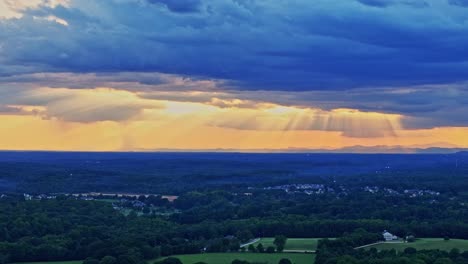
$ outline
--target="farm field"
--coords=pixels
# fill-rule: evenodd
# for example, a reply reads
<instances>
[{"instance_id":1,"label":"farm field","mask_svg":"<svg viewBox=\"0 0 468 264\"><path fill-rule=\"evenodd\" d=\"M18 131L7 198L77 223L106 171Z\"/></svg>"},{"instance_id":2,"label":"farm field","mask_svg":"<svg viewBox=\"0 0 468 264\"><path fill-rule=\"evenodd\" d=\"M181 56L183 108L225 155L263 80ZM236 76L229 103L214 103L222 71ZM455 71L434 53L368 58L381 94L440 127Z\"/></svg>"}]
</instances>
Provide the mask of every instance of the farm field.
<instances>
[{"instance_id":1,"label":"farm field","mask_svg":"<svg viewBox=\"0 0 468 264\"><path fill-rule=\"evenodd\" d=\"M367 247L368 249L373 247L379 250L385 250L394 249L398 251L402 251L406 248L411 247L418 249L416 250L433 249L438 249L448 251L454 248L458 248L462 251L468 251L468 240L455 239L451 239L446 241L442 238L422 238L415 241L416 242L408 243L383 243Z\"/></svg>"},{"instance_id":2,"label":"farm field","mask_svg":"<svg viewBox=\"0 0 468 264\"><path fill-rule=\"evenodd\" d=\"M289 251L287 250L292 250L315 251L317 247L318 241L323 238L288 238L284 250ZM269 246L274 246L273 242L275 238L262 238L257 242L252 245L256 246L261 243L264 247L265 248Z\"/></svg>"},{"instance_id":3,"label":"farm field","mask_svg":"<svg viewBox=\"0 0 468 264\"><path fill-rule=\"evenodd\" d=\"M263 253L207 253L203 254L177 255L172 257L176 257L181 260L183 264L191 264L199 262L204 262L208 264L231 264L232 261L236 259L249 261L250 262L260 262L268 264L277 264L282 258L286 258L290 260L294 264L311 264L314 262L315 256L314 254L294 253L277 253L273 254ZM148 262L152 263L153 261Z\"/></svg>"}]
</instances>

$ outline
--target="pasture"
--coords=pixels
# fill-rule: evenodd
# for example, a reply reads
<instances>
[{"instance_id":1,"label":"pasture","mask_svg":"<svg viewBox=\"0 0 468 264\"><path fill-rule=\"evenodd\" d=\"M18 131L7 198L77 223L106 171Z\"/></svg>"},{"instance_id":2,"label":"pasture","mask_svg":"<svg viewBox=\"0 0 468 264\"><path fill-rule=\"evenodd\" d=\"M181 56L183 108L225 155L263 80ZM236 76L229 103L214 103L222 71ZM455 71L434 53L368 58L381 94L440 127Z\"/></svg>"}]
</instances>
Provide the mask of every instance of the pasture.
<instances>
[{"instance_id":1,"label":"pasture","mask_svg":"<svg viewBox=\"0 0 468 264\"><path fill-rule=\"evenodd\" d=\"M403 251L405 248L412 247L418 250L431 249L438 249L442 250L449 251L454 248L458 248L461 251L468 251L468 240L456 239L451 239L446 241L442 238L422 238L415 241L416 242L408 243L381 243L373 246L365 247L368 249L373 247L379 250L387 250L394 249L398 251Z\"/></svg>"}]
</instances>

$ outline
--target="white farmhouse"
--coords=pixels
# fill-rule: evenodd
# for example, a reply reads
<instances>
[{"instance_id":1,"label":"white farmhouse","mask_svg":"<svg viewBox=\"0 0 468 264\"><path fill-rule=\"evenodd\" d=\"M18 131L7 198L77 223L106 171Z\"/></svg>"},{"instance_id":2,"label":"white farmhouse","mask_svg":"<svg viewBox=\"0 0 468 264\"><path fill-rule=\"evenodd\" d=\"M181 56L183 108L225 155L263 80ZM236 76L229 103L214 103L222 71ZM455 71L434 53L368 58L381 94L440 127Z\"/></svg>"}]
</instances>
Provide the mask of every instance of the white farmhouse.
<instances>
[{"instance_id":1,"label":"white farmhouse","mask_svg":"<svg viewBox=\"0 0 468 264\"><path fill-rule=\"evenodd\" d=\"M384 240L387 241L391 241L398 240L398 237L392 234L385 230L382 235L383 235Z\"/></svg>"}]
</instances>

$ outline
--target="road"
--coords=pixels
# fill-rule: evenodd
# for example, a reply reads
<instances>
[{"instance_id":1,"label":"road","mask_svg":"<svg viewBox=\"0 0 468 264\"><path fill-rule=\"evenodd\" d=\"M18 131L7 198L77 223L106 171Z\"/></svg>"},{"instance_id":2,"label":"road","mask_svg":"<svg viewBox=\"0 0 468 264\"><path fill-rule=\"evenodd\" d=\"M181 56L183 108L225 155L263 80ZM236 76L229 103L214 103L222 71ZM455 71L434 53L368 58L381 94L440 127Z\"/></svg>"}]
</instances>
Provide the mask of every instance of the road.
<instances>
[{"instance_id":1,"label":"road","mask_svg":"<svg viewBox=\"0 0 468 264\"><path fill-rule=\"evenodd\" d=\"M380 241L378 242L369 244L361 246L354 248L355 249L365 248L368 247L381 244L386 244L397 243L395 244L402 243L406 243L402 241Z\"/></svg>"},{"instance_id":2,"label":"road","mask_svg":"<svg viewBox=\"0 0 468 264\"><path fill-rule=\"evenodd\" d=\"M257 238L253 239L248 242L244 244L241 244L240 246L241 248L244 247L248 246L257 242L260 241L260 238Z\"/></svg>"}]
</instances>

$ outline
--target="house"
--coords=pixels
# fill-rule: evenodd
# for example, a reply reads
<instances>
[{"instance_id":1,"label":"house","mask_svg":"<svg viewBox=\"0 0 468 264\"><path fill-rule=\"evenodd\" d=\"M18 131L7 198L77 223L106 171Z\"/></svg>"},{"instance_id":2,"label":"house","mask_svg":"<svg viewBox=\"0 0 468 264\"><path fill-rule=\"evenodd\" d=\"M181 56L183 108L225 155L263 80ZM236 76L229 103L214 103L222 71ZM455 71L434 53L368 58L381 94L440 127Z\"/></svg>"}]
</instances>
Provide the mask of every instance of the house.
<instances>
[{"instance_id":1,"label":"house","mask_svg":"<svg viewBox=\"0 0 468 264\"><path fill-rule=\"evenodd\" d=\"M387 241L391 241L398 240L398 237L392 234L385 230L382 235L383 235L384 240Z\"/></svg>"},{"instance_id":2,"label":"house","mask_svg":"<svg viewBox=\"0 0 468 264\"><path fill-rule=\"evenodd\" d=\"M144 207L146 206L146 204L138 200L134 200L133 202L132 200L132 206L135 207L141 207L139 208Z\"/></svg>"}]
</instances>

